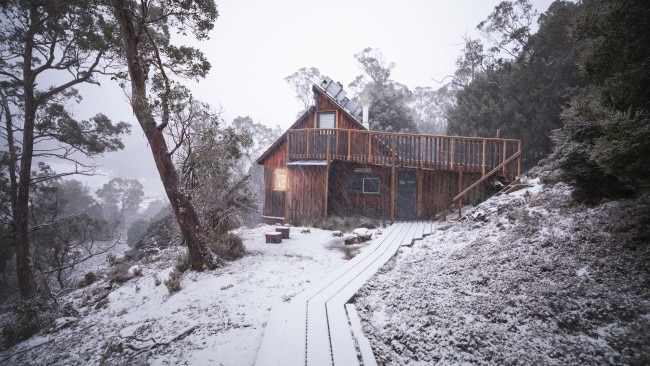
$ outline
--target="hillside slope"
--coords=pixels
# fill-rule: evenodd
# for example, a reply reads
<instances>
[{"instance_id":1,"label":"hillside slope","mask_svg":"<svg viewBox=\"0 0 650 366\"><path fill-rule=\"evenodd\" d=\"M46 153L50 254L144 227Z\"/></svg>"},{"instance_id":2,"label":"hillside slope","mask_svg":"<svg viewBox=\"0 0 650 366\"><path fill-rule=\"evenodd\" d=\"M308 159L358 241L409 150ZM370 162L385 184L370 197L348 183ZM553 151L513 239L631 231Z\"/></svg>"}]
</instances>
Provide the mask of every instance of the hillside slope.
<instances>
[{"instance_id":1,"label":"hillside slope","mask_svg":"<svg viewBox=\"0 0 650 366\"><path fill-rule=\"evenodd\" d=\"M419 364L569 365L650 364L650 265L650 198L646 197L635 200L609 202L592 208L572 203L569 188L561 183L547 186L535 182L534 187L508 195L496 196L476 207L465 221L441 226L437 232L410 248L405 247L357 294L356 303L378 362L385 365Z\"/></svg>"}]
</instances>

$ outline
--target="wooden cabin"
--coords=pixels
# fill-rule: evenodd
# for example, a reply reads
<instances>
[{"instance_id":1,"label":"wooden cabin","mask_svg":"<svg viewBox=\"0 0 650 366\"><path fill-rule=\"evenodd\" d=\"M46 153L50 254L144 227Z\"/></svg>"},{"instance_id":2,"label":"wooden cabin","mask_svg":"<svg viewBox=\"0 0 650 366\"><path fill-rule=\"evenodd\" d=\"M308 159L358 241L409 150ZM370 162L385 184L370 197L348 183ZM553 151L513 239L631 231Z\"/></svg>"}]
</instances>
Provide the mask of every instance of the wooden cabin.
<instances>
[{"instance_id":1,"label":"wooden cabin","mask_svg":"<svg viewBox=\"0 0 650 366\"><path fill-rule=\"evenodd\" d=\"M521 140L393 133L371 131L359 121L360 108L346 98L341 86L328 78L313 87L315 105L310 108L273 144L258 158L257 163L264 165L264 181L265 191L262 216L265 223L315 224L332 215L347 217L358 215L389 220L433 219L437 213L447 210L455 203L458 208L464 203L474 202L484 198L486 191L498 176L512 181L520 176L521 162Z\"/></svg>"}]
</instances>

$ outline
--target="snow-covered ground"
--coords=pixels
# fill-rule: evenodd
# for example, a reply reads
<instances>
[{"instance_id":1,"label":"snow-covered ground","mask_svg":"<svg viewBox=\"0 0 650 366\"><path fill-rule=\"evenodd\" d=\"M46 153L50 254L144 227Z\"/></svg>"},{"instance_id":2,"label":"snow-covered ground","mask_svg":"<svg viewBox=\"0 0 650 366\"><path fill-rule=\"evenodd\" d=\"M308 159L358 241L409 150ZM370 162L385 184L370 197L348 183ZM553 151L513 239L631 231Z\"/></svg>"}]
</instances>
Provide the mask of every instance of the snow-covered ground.
<instances>
[{"instance_id":1,"label":"snow-covered ground","mask_svg":"<svg viewBox=\"0 0 650 366\"><path fill-rule=\"evenodd\" d=\"M632 201L614 201L592 208L571 203L569 189L562 183L546 186L533 179L532 187L508 195L496 196L471 210L463 222L439 221L435 233L409 247L403 247L354 298L365 330L380 365L480 364L509 365L650 365L650 255L650 197ZM309 233L300 233L305 228L291 228L291 238L279 244L264 244L264 234L270 227L240 230L249 253L243 258L205 273L185 272L181 291L170 296L164 282L184 248L168 249L142 264L142 275L111 288L105 279L67 295L62 301L70 301L81 315L69 326L37 336L0 353L1 365L123 365L142 364L165 365L253 365L271 306L286 301L346 261L346 253L339 248L342 239L331 237L331 232L311 228Z\"/></svg>"},{"instance_id":2,"label":"snow-covered ground","mask_svg":"<svg viewBox=\"0 0 650 366\"><path fill-rule=\"evenodd\" d=\"M487 365L650 365L650 199L611 202L592 208L571 203L570 190L563 184L546 187L534 181L534 187L508 195L496 196L473 209L461 223L443 225L432 235L410 248L404 248L357 294L356 305L379 364L386 365L474 364Z\"/></svg>"},{"instance_id":3,"label":"snow-covered ground","mask_svg":"<svg viewBox=\"0 0 650 366\"><path fill-rule=\"evenodd\" d=\"M363 250L368 244L343 246L343 238L332 237L332 232L311 228L304 233L305 228L291 227L290 237L279 244L266 244L264 232L273 231L273 227L264 226L239 231L248 252L246 256L215 270L202 273L188 271L182 276L180 292L170 295L164 281L175 265L176 259L186 248L173 248L162 252L141 266L142 274L121 285L110 287L107 281L103 280L69 294L63 301L71 301L81 315L77 321L65 328L32 338L0 354L0 365L126 365L141 364L164 365L250 365L254 363L271 307L280 302L287 301L335 268L345 263L350 251Z\"/></svg>"}]
</instances>

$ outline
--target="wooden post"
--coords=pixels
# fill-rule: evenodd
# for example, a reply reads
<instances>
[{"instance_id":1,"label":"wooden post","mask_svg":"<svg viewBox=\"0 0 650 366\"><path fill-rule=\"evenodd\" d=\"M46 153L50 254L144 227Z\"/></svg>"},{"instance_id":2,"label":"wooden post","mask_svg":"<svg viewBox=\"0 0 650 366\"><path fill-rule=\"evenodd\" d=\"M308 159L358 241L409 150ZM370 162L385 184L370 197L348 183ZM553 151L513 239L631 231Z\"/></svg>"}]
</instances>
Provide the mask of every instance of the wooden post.
<instances>
[{"instance_id":1,"label":"wooden post","mask_svg":"<svg viewBox=\"0 0 650 366\"><path fill-rule=\"evenodd\" d=\"M287 153L286 160L288 161L291 155L291 147L290 143L291 141L290 136L291 138L292 133L290 130L288 134L287 132L287 143L286 141L287 149Z\"/></svg>"},{"instance_id":2,"label":"wooden post","mask_svg":"<svg viewBox=\"0 0 650 366\"><path fill-rule=\"evenodd\" d=\"M503 158L502 162L504 162L506 159L507 149L507 145L506 141L503 141ZM503 170L503 176L506 177L507 177L507 167L504 163Z\"/></svg>"},{"instance_id":3,"label":"wooden post","mask_svg":"<svg viewBox=\"0 0 650 366\"><path fill-rule=\"evenodd\" d=\"M450 163L452 171L454 169L455 151L455 139L452 138L451 141L451 154Z\"/></svg>"},{"instance_id":4,"label":"wooden post","mask_svg":"<svg viewBox=\"0 0 650 366\"><path fill-rule=\"evenodd\" d=\"M309 130L305 130L306 148L306 150L305 159L309 159L309 149L310 145L309 140Z\"/></svg>"},{"instance_id":5,"label":"wooden post","mask_svg":"<svg viewBox=\"0 0 650 366\"><path fill-rule=\"evenodd\" d=\"M395 155L396 143L394 137L395 136L391 136L392 154L392 163L391 186L391 223L395 222L395 209L396 191L396 187L395 187L397 179L396 175L395 162Z\"/></svg>"},{"instance_id":6,"label":"wooden post","mask_svg":"<svg viewBox=\"0 0 650 366\"><path fill-rule=\"evenodd\" d=\"M482 175L484 176L486 173L486 141L487 140L483 139L482 154Z\"/></svg>"},{"instance_id":7,"label":"wooden post","mask_svg":"<svg viewBox=\"0 0 650 366\"><path fill-rule=\"evenodd\" d=\"M425 143L425 138L422 136L420 137L421 145L420 159L421 163L421 169L424 169L424 165Z\"/></svg>"},{"instance_id":8,"label":"wooden post","mask_svg":"<svg viewBox=\"0 0 650 366\"><path fill-rule=\"evenodd\" d=\"M368 163L372 163L372 133L370 132L368 132Z\"/></svg>"},{"instance_id":9,"label":"wooden post","mask_svg":"<svg viewBox=\"0 0 650 366\"><path fill-rule=\"evenodd\" d=\"M285 170L286 168L285 181L285 185L286 189L284 192L284 222L282 223L288 223L291 219L289 215L289 209L290 205L289 204L291 189L289 182L290 182L289 177L291 171L285 163L284 168Z\"/></svg>"},{"instance_id":10,"label":"wooden post","mask_svg":"<svg viewBox=\"0 0 650 366\"><path fill-rule=\"evenodd\" d=\"M459 169L459 192L460 194L463 190L462 188L463 172L463 166L461 165ZM461 197L459 198L458 207L458 219L460 219L462 215L462 205L463 197Z\"/></svg>"},{"instance_id":11,"label":"wooden post","mask_svg":"<svg viewBox=\"0 0 650 366\"><path fill-rule=\"evenodd\" d=\"M347 156L347 160L350 161L351 161L351 130L348 130L348 143L347 152L348 152Z\"/></svg>"},{"instance_id":12,"label":"wooden post","mask_svg":"<svg viewBox=\"0 0 650 366\"><path fill-rule=\"evenodd\" d=\"M327 140L328 144L327 149L326 170L325 174L324 195L324 202L323 215L324 219L327 219L328 213L328 202L329 180L330 158L329 152L329 148L330 136L328 133Z\"/></svg>"},{"instance_id":13,"label":"wooden post","mask_svg":"<svg viewBox=\"0 0 650 366\"><path fill-rule=\"evenodd\" d=\"M336 133L335 144L336 144L335 149L335 154L338 159L338 154L339 136L339 130L336 130L335 133Z\"/></svg>"},{"instance_id":14,"label":"wooden post","mask_svg":"<svg viewBox=\"0 0 650 366\"><path fill-rule=\"evenodd\" d=\"M521 154L522 148L522 144L521 139L518 143L518 152L520 152L520 154L518 158L518 163L517 178L521 178L521 172L522 152Z\"/></svg>"}]
</instances>

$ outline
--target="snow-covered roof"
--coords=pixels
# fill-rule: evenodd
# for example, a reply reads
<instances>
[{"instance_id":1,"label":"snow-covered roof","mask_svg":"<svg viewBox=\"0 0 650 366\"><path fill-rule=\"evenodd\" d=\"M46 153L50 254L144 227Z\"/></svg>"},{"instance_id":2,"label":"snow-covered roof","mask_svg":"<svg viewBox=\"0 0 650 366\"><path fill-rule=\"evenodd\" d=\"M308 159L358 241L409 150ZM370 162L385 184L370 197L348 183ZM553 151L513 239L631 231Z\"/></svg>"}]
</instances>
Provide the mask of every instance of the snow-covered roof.
<instances>
[{"instance_id":1,"label":"snow-covered roof","mask_svg":"<svg viewBox=\"0 0 650 366\"><path fill-rule=\"evenodd\" d=\"M306 166L323 166L327 165L327 161L325 160L298 160L300 161L295 161L287 163L286 165L289 166L301 166L299 165Z\"/></svg>"}]
</instances>

